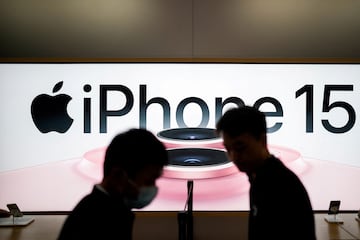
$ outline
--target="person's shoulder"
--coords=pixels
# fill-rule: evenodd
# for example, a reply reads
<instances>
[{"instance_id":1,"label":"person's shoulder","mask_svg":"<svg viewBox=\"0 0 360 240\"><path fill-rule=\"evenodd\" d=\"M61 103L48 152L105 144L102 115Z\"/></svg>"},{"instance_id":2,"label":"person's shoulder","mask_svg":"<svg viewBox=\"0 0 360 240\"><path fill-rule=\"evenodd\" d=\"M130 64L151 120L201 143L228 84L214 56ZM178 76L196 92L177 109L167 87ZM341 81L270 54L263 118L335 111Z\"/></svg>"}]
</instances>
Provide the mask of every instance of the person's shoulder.
<instances>
[{"instance_id":1,"label":"person's shoulder","mask_svg":"<svg viewBox=\"0 0 360 240\"><path fill-rule=\"evenodd\" d=\"M272 156L268 161L266 169L266 173L267 177L268 180L276 183L277 184L284 186L288 185L293 186L295 185L302 186L302 183L299 177L291 170L278 158L274 156Z\"/></svg>"},{"instance_id":2,"label":"person's shoulder","mask_svg":"<svg viewBox=\"0 0 360 240\"><path fill-rule=\"evenodd\" d=\"M101 192L94 187L92 191L88 194L83 197L75 206L71 213L71 215L78 214L82 212L87 212L90 210L88 209L96 208L101 205L103 205L107 198L104 193Z\"/></svg>"},{"instance_id":3,"label":"person's shoulder","mask_svg":"<svg viewBox=\"0 0 360 240\"><path fill-rule=\"evenodd\" d=\"M269 160L269 169L270 169L278 174L282 174L297 178L296 174L291 170L278 158L274 156L272 156Z\"/></svg>"},{"instance_id":4,"label":"person's shoulder","mask_svg":"<svg viewBox=\"0 0 360 240\"><path fill-rule=\"evenodd\" d=\"M274 176L284 188L287 188L287 191L290 192L295 195L307 195L307 192L304 185L301 180L299 176L286 166L280 159L276 158L275 157L276 164L277 166L275 171L273 171Z\"/></svg>"}]
</instances>

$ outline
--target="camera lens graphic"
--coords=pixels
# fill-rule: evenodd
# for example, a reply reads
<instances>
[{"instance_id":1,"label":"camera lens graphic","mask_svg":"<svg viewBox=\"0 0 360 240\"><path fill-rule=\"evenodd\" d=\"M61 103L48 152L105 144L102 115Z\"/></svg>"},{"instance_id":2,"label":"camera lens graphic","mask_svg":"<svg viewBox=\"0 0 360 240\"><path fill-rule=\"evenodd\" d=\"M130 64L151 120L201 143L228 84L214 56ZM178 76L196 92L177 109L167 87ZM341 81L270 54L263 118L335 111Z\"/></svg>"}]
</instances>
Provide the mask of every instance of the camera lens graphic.
<instances>
[{"instance_id":1,"label":"camera lens graphic","mask_svg":"<svg viewBox=\"0 0 360 240\"><path fill-rule=\"evenodd\" d=\"M168 154L170 163L170 165L185 166L190 166L188 167L197 166L204 166L222 164L229 163L229 162L224 151L213 149L191 148L180 148L178 149L172 149L168 150Z\"/></svg>"},{"instance_id":2,"label":"camera lens graphic","mask_svg":"<svg viewBox=\"0 0 360 240\"><path fill-rule=\"evenodd\" d=\"M205 128L178 128L176 129L169 129L159 132L158 135L161 138L171 140L191 140L189 141L196 140L207 140L218 139L218 137L216 134L215 129Z\"/></svg>"},{"instance_id":3,"label":"camera lens graphic","mask_svg":"<svg viewBox=\"0 0 360 240\"><path fill-rule=\"evenodd\" d=\"M178 128L174 129L167 129L162 131L157 134L158 138L163 142L167 149L169 158L169 165L165 167L163 176L167 178L188 179L205 179L230 175L237 172L235 165L227 159L226 153L223 148L221 139L217 135L215 129L207 128Z\"/></svg>"}]
</instances>

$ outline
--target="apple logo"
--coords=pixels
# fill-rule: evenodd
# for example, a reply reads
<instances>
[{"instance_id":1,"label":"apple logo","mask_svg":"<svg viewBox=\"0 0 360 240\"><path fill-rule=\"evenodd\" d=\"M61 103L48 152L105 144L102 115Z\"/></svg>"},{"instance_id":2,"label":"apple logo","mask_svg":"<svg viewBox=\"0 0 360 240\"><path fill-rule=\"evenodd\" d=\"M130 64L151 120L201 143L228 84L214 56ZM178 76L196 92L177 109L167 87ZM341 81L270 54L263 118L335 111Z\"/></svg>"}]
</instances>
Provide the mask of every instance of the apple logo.
<instances>
[{"instance_id":1,"label":"apple logo","mask_svg":"<svg viewBox=\"0 0 360 240\"><path fill-rule=\"evenodd\" d=\"M60 94L52 96L45 94L41 94L34 98L31 105L31 113L33 121L38 130L43 133L47 133L53 131L61 133L65 133L69 129L73 122L73 119L68 115L67 110L67 106L69 102L72 98L68 95L64 94ZM53 94L59 91L63 85L63 81L59 81L53 88Z\"/></svg>"}]
</instances>

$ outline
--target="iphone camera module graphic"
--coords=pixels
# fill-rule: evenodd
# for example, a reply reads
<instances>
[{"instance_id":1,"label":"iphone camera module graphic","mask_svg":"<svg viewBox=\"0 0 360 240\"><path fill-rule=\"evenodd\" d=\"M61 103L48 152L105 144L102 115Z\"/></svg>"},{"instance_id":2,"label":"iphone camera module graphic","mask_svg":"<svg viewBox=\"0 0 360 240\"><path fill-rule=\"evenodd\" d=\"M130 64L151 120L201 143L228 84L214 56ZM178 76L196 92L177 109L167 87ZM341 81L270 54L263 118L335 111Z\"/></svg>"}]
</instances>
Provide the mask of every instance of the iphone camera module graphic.
<instances>
[{"instance_id":1,"label":"iphone camera module graphic","mask_svg":"<svg viewBox=\"0 0 360 240\"><path fill-rule=\"evenodd\" d=\"M222 141L216 134L215 129L207 128L177 128L175 129L167 129L162 131L157 134L158 138L163 142L167 149L169 157L169 165L165 167L163 175L166 178L189 179L206 179L230 175L237 172L235 165L229 161L222 145Z\"/></svg>"}]
</instances>

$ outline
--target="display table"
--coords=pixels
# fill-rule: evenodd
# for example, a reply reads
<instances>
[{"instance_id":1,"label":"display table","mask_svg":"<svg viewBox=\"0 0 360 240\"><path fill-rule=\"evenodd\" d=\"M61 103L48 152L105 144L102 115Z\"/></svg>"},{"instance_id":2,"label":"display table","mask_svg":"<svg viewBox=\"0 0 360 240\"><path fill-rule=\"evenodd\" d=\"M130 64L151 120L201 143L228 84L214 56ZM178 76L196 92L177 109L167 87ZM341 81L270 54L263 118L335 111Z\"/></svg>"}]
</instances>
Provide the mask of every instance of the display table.
<instances>
[{"instance_id":1,"label":"display table","mask_svg":"<svg viewBox=\"0 0 360 240\"><path fill-rule=\"evenodd\" d=\"M339 216L344 222L343 224L331 223L325 222L324 218L328 214L315 214L316 232L317 238L318 240L333 239L360 239L360 223L356 221L356 214L339 214Z\"/></svg>"},{"instance_id":2,"label":"display table","mask_svg":"<svg viewBox=\"0 0 360 240\"><path fill-rule=\"evenodd\" d=\"M194 212L194 238L208 240L214 239L237 240L247 239L247 212ZM177 212L137 212L134 228L134 240L148 239L167 240L178 240L177 216ZM0 227L0 240L55 240L67 215L31 215L36 220L27 226L21 227ZM324 220L325 214L315 214L317 240L342 239L360 239L360 223L355 220L356 214L350 213L338 215L344 220L344 224L334 224L328 223Z\"/></svg>"},{"instance_id":3,"label":"display table","mask_svg":"<svg viewBox=\"0 0 360 240\"><path fill-rule=\"evenodd\" d=\"M34 217L35 221L26 226L4 227L0 227L0 239L3 240L33 240L37 239L48 240L56 239L63 222L67 216L65 215L34 215L30 217Z\"/></svg>"}]
</instances>

